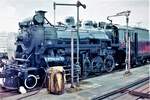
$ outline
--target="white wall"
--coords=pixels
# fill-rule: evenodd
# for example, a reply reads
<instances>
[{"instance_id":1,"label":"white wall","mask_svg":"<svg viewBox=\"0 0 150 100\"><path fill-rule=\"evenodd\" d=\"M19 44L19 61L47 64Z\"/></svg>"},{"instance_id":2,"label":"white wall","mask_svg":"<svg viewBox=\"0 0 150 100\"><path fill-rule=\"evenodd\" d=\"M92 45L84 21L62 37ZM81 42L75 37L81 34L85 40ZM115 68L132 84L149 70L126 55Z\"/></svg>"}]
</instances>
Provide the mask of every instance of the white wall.
<instances>
[{"instance_id":1,"label":"white wall","mask_svg":"<svg viewBox=\"0 0 150 100\"><path fill-rule=\"evenodd\" d=\"M14 56L15 47L15 43L16 37L17 34L12 32L9 33L5 32L1 32L0 35L0 52L7 52L9 57L9 58L13 56Z\"/></svg>"}]
</instances>

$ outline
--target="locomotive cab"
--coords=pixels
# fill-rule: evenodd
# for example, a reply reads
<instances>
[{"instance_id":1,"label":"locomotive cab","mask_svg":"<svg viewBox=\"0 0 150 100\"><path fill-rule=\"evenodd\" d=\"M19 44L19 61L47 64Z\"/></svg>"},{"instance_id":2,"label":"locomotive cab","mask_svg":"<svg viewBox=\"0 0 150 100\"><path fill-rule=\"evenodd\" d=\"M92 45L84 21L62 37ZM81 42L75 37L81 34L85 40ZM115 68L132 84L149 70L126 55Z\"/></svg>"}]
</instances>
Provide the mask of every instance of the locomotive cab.
<instances>
[{"instance_id":1,"label":"locomotive cab","mask_svg":"<svg viewBox=\"0 0 150 100\"><path fill-rule=\"evenodd\" d=\"M110 24L106 24L105 29L105 31L109 38L111 39L113 45L114 44L118 44L119 42L119 37L118 28L114 25Z\"/></svg>"}]
</instances>

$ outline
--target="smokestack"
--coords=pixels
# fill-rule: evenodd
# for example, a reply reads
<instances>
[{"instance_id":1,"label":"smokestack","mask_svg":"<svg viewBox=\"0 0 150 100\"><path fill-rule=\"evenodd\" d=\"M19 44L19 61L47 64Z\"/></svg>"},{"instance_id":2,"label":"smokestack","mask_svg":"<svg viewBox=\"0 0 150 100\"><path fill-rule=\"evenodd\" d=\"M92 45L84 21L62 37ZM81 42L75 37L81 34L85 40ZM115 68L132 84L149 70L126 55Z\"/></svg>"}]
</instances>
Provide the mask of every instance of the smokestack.
<instances>
[{"instance_id":1,"label":"smokestack","mask_svg":"<svg viewBox=\"0 0 150 100\"><path fill-rule=\"evenodd\" d=\"M40 11L35 11L35 15L39 14L43 16L44 18L45 16L46 11L38 10Z\"/></svg>"}]
</instances>

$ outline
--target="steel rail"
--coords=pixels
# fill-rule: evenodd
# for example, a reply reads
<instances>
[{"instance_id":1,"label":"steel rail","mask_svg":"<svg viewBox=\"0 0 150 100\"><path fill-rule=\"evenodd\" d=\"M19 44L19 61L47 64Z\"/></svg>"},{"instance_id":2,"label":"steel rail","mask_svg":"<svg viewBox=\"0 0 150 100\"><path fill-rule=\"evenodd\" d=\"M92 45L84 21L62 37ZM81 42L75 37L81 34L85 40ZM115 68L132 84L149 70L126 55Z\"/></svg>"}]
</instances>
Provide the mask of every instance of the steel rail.
<instances>
[{"instance_id":1,"label":"steel rail","mask_svg":"<svg viewBox=\"0 0 150 100\"><path fill-rule=\"evenodd\" d=\"M109 97L113 95L124 91L137 85L149 80L150 77L146 77L146 78L141 79L126 86L113 91L100 96L92 98L92 100L101 100Z\"/></svg>"}]
</instances>

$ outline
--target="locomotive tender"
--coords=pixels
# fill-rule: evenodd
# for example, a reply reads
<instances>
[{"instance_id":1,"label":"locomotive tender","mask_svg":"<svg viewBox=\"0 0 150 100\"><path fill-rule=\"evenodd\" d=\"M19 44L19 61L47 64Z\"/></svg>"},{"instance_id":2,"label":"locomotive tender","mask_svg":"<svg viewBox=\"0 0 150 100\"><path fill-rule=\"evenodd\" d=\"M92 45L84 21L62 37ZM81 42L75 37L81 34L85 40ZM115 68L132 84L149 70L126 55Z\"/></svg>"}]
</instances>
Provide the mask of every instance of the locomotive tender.
<instances>
[{"instance_id":1,"label":"locomotive tender","mask_svg":"<svg viewBox=\"0 0 150 100\"><path fill-rule=\"evenodd\" d=\"M18 89L21 85L28 89L32 89L38 85L41 85L44 79L46 71L45 70L49 67L54 66L63 65L66 72L70 73L71 65L71 31L74 35L74 37L77 37L76 32L76 28L73 24L75 19L71 18L66 19L66 24L59 23L59 25L53 26L45 17L45 11L36 11L35 15L30 19L28 19L19 23L20 31L15 44L16 44L15 59L10 63L5 65L2 73L4 77L3 81L4 83L4 87L11 89ZM95 24L91 21L87 21L79 28L80 44L79 46L80 50L80 60L79 58L81 69L81 77L87 77L91 73L99 73L103 71L111 72L115 67L116 64L121 64L125 63L125 36L125 29L115 25L109 24L102 25L104 24L100 23L99 25ZM140 61L146 60L150 58L150 40L144 36L143 39L148 39L143 41L141 38L142 33L139 33L140 31L145 32L144 34L149 36L149 32L145 29L135 28L131 28L131 32L132 39L131 44L132 42L132 62L134 63ZM74 41L75 50L74 54L76 54L76 38ZM140 46L145 46L141 50ZM76 61L76 58L73 59ZM69 75L68 73L68 77L70 77Z\"/></svg>"}]
</instances>

